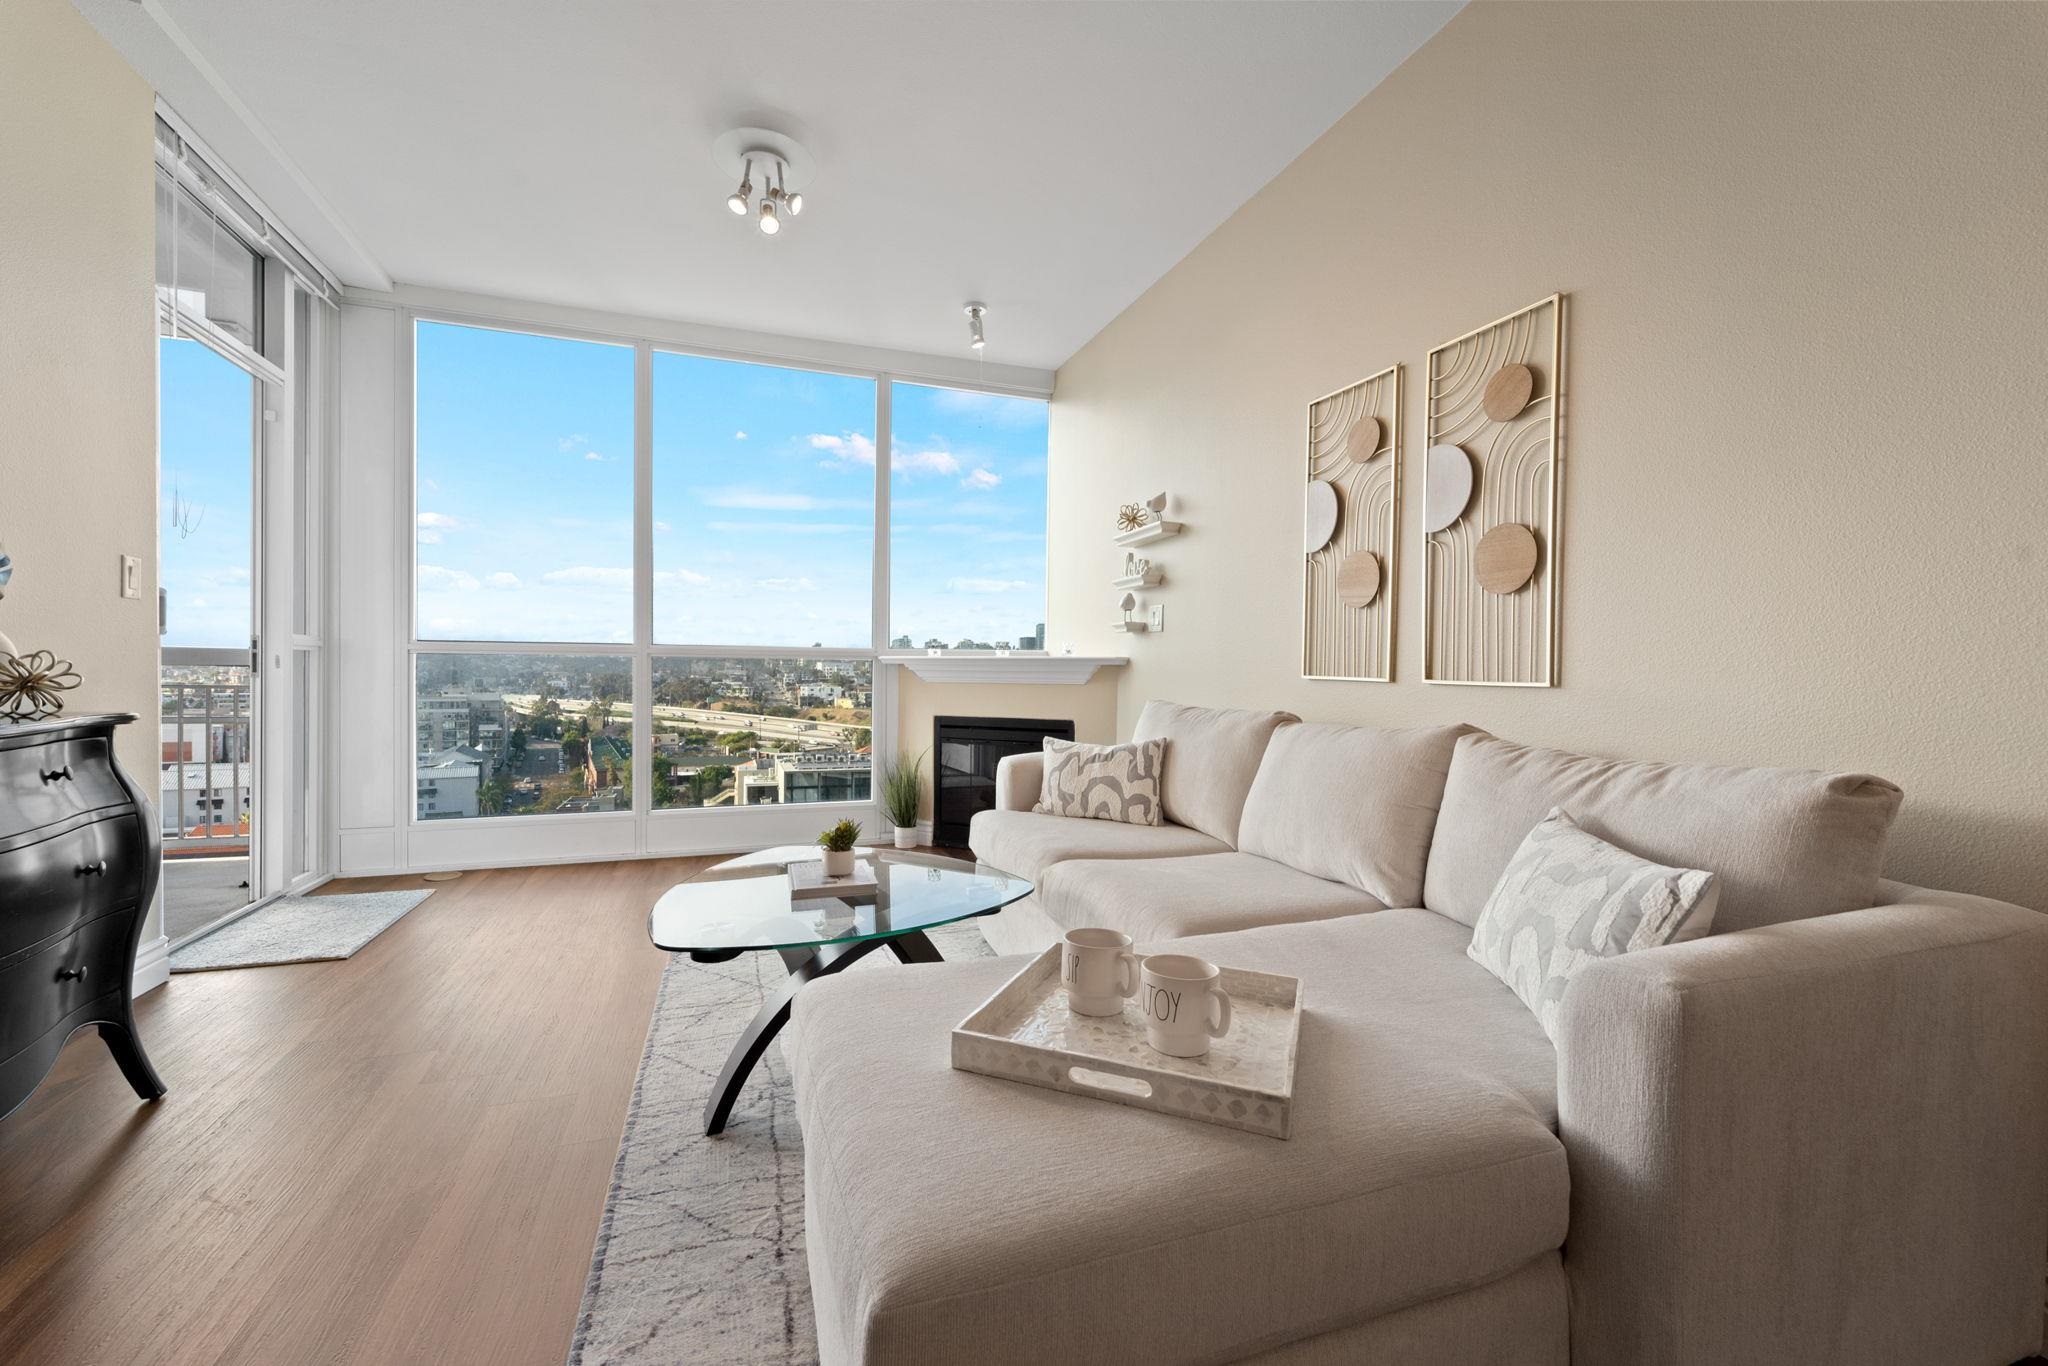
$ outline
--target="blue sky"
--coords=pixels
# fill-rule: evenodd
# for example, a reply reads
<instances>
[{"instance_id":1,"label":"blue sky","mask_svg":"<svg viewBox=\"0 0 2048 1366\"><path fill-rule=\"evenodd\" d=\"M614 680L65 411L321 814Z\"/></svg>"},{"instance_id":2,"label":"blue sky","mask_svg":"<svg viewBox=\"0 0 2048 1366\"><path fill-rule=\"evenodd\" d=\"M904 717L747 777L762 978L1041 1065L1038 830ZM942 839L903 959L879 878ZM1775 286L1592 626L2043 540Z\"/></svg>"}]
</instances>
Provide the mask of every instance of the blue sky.
<instances>
[{"instance_id":1,"label":"blue sky","mask_svg":"<svg viewBox=\"0 0 2048 1366\"><path fill-rule=\"evenodd\" d=\"M631 640L633 354L629 348L422 322L417 343L419 629L425 638L626 642ZM869 643L873 518L875 383L867 379L657 352L653 401L656 643L863 646ZM1046 416L1044 403L897 384L892 486L895 634L1015 641L1043 618Z\"/></svg>"},{"instance_id":2,"label":"blue sky","mask_svg":"<svg viewBox=\"0 0 2048 1366\"><path fill-rule=\"evenodd\" d=\"M248 648L252 633L250 573L251 562L253 378L195 340L160 339L160 435L161 483L158 527L161 583L166 592L167 632L162 643L170 647ZM183 518L173 524L174 504L184 504Z\"/></svg>"}]
</instances>

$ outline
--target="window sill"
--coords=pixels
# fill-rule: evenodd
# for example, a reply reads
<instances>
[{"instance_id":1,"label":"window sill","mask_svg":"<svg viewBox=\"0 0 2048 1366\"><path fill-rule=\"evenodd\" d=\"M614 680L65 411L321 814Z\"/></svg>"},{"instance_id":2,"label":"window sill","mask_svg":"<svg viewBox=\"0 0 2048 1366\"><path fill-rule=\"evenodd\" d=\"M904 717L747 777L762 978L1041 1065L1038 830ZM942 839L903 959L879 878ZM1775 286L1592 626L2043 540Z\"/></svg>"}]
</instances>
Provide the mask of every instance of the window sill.
<instances>
[{"instance_id":1,"label":"window sill","mask_svg":"<svg viewBox=\"0 0 2048 1366\"><path fill-rule=\"evenodd\" d=\"M880 663L905 666L924 681L950 683L1080 685L1089 682L1100 667L1119 667L1129 662L1126 656L1090 656L1017 653L1002 656L993 652L966 651L932 655L921 652L884 652L877 657Z\"/></svg>"}]
</instances>

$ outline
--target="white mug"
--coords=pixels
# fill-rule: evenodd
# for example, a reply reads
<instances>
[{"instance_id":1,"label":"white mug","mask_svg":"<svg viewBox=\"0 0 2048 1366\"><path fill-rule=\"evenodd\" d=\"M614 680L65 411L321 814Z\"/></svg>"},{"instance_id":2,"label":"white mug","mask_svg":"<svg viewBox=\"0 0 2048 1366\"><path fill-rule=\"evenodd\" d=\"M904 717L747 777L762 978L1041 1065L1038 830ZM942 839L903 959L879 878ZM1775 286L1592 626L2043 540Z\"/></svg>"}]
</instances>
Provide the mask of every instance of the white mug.
<instances>
[{"instance_id":1,"label":"white mug","mask_svg":"<svg viewBox=\"0 0 2048 1366\"><path fill-rule=\"evenodd\" d=\"M1086 928L1069 931L1062 940L1061 981L1066 990L1069 1007L1074 1013L1089 1016L1113 1016L1121 1013L1124 1000L1138 991L1138 959L1130 950L1132 941L1128 935L1109 929Z\"/></svg>"},{"instance_id":2,"label":"white mug","mask_svg":"<svg viewBox=\"0 0 2048 1366\"><path fill-rule=\"evenodd\" d=\"M1143 958L1138 1002L1145 1021L1147 1042L1154 1049L1169 1056L1186 1058L1206 1055L1212 1039L1226 1036L1234 1018L1230 998L1220 985L1220 970L1213 964L1192 956L1176 954L1154 954Z\"/></svg>"}]
</instances>

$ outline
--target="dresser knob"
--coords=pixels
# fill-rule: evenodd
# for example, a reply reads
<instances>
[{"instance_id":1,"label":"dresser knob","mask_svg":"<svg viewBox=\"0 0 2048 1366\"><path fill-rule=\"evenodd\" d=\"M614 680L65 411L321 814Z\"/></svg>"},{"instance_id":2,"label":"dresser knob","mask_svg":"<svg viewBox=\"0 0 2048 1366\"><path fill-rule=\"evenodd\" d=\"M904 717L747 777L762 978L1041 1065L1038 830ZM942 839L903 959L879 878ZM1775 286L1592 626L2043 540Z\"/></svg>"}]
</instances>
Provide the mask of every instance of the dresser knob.
<instances>
[{"instance_id":1,"label":"dresser knob","mask_svg":"<svg viewBox=\"0 0 2048 1366\"><path fill-rule=\"evenodd\" d=\"M103 875L107 872L108 865L106 860L102 859L95 862L82 864L77 867L76 872L78 876Z\"/></svg>"},{"instance_id":2,"label":"dresser knob","mask_svg":"<svg viewBox=\"0 0 2048 1366\"><path fill-rule=\"evenodd\" d=\"M57 974L58 980L68 980L85 981L88 971L86 966L81 965L76 967L60 969Z\"/></svg>"},{"instance_id":3,"label":"dresser knob","mask_svg":"<svg viewBox=\"0 0 2048 1366\"><path fill-rule=\"evenodd\" d=\"M70 766L68 764L59 769L41 771L40 775L43 783L47 785L55 782L72 780L73 776Z\"/></svg>"}]
</instances>

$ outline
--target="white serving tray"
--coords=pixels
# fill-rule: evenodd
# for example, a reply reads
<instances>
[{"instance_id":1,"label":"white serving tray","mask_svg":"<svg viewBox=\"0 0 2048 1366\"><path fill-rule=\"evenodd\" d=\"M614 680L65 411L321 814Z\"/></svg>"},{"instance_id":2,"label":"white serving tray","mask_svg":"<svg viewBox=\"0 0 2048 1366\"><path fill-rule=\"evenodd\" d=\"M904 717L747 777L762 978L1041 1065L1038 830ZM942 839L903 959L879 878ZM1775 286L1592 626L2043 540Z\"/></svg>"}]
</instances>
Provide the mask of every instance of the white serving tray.
<instances>
[{"instance_id":1,"label":"white serving tray","mask_svg":"<svg viewBox=\"0 0 2048 1366\"><path fill-rule=\"evenodd\" d=\"M1298 978L1222 967L1220 983L1232 999L1234 1019L1230 1033L1199 1058L1173 1058L1151 1049L1134 1002L1118 1016L1090 1017L1071 1013L1060 980L1061 948L1055 944L1041 954L952 1030L951 1066L964 1070L1284 1139L1288 1137L1302 1002Z\"/></svg>"}]
</instances>

